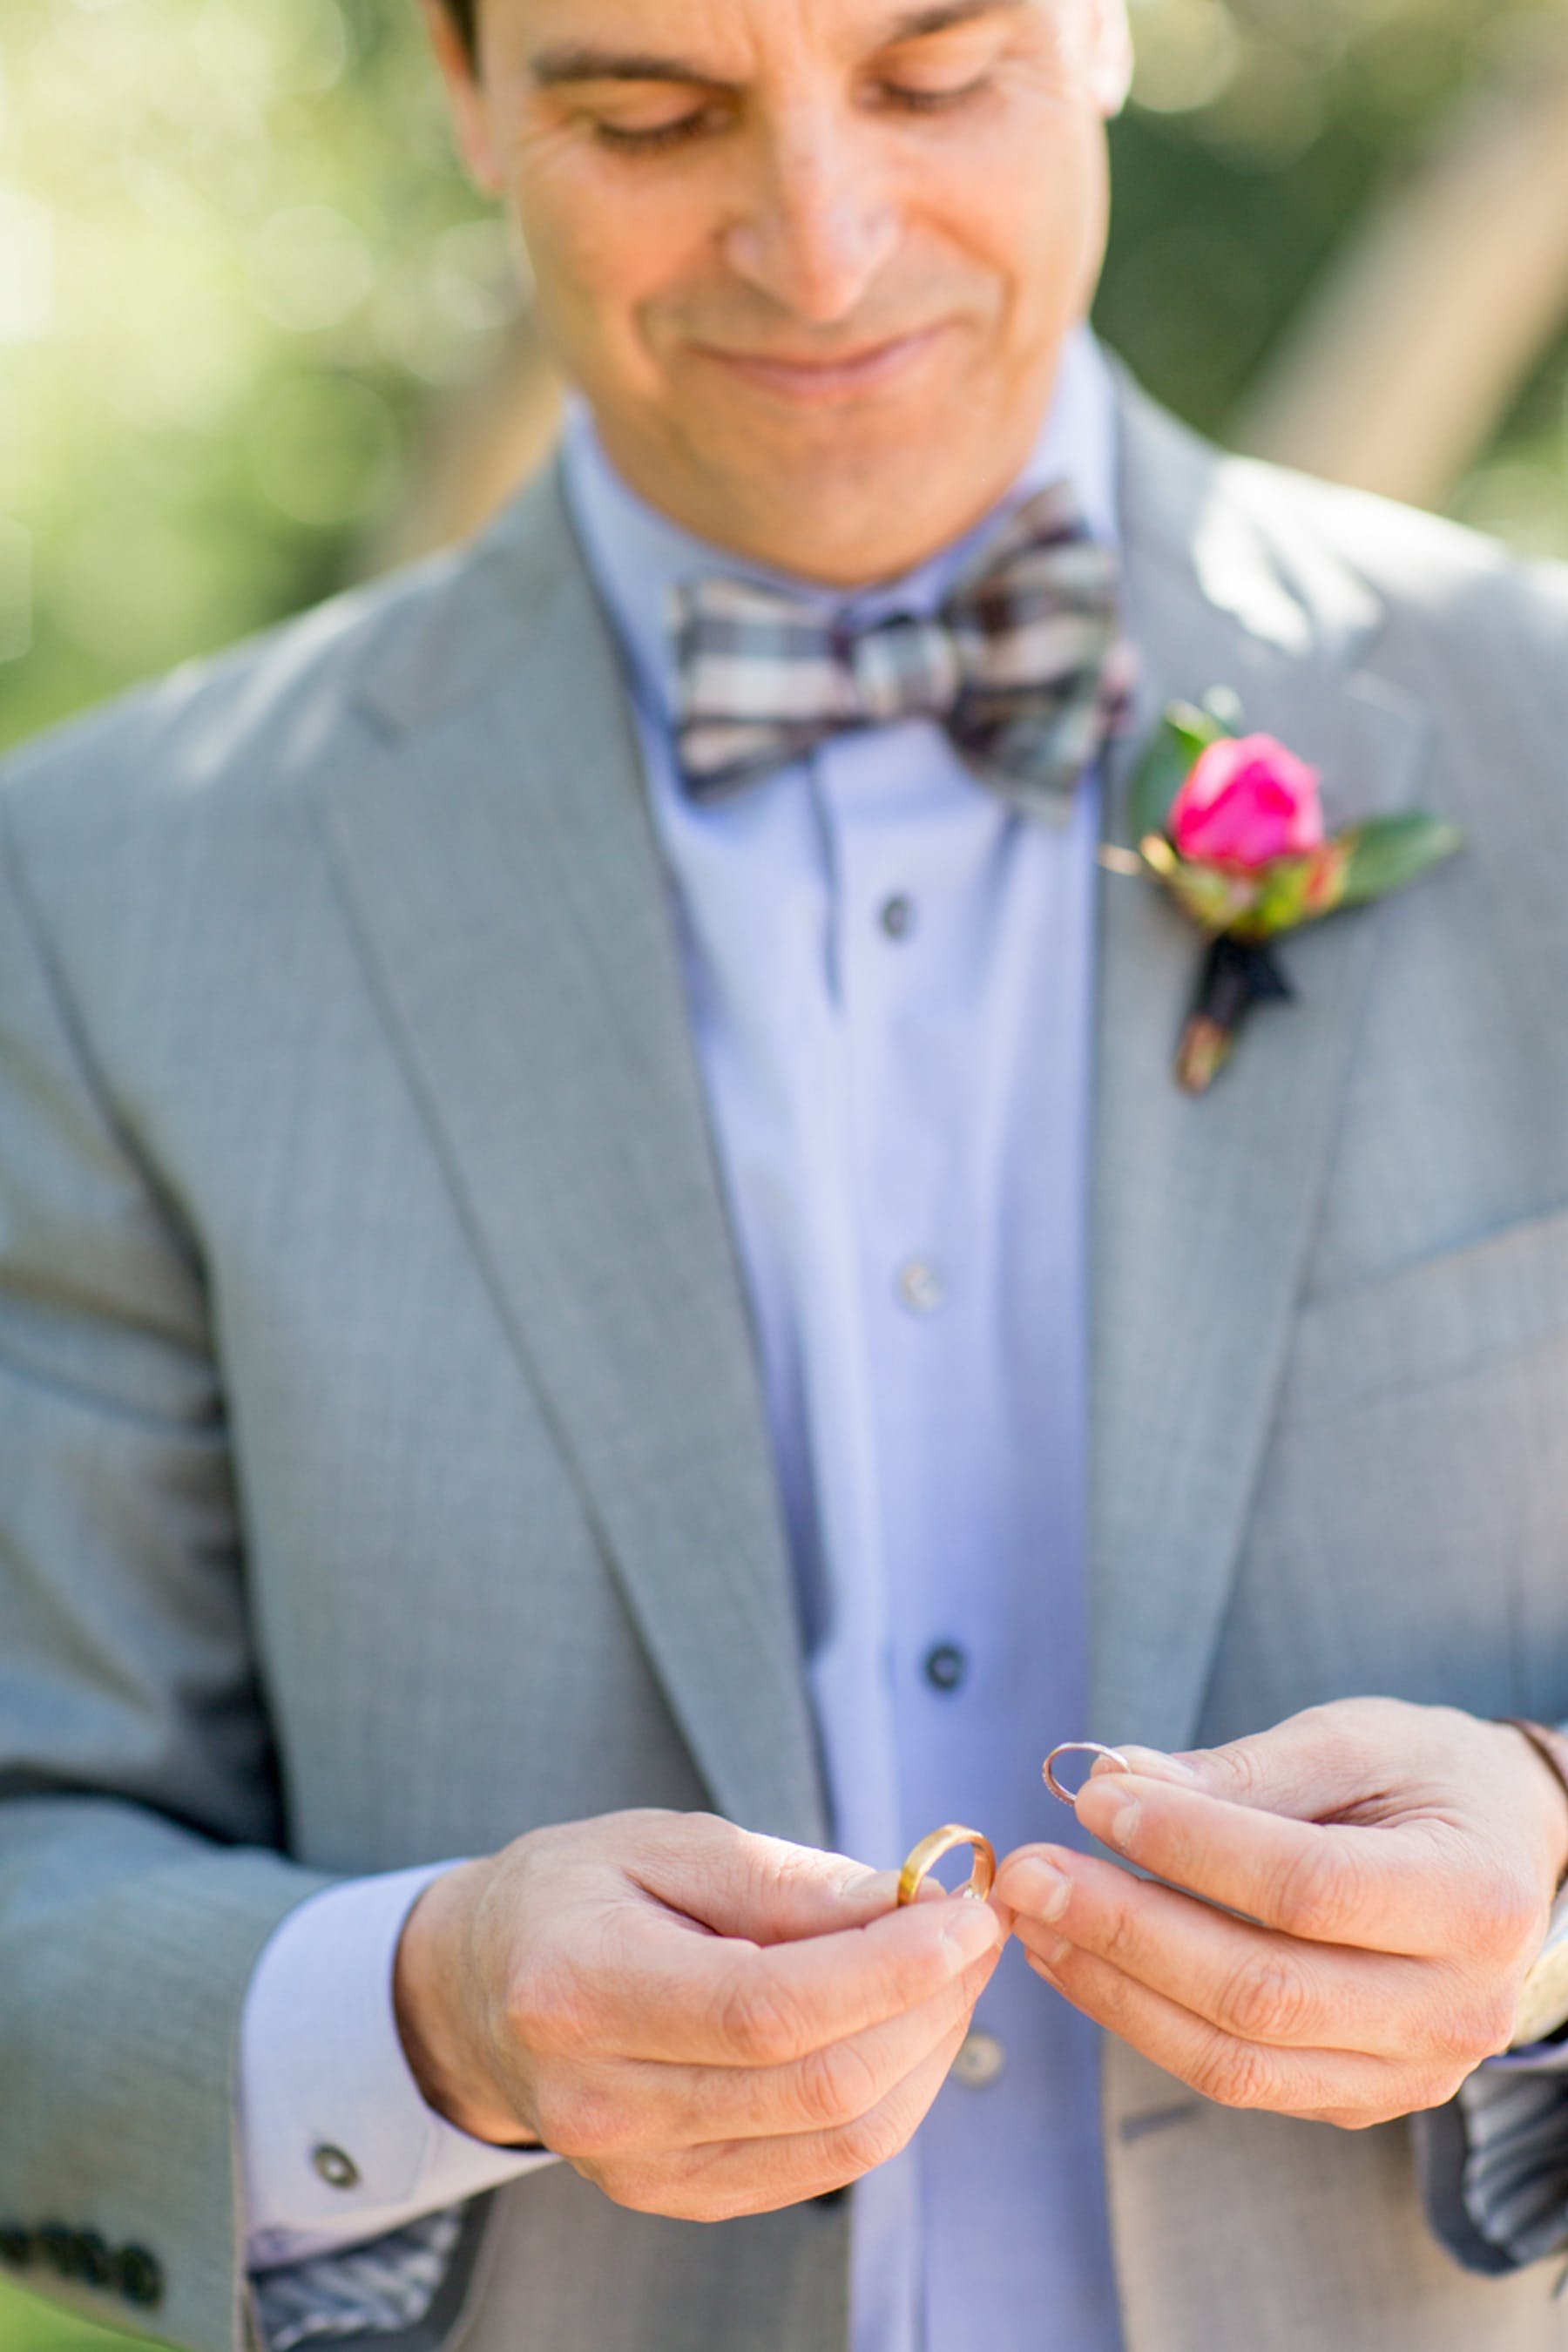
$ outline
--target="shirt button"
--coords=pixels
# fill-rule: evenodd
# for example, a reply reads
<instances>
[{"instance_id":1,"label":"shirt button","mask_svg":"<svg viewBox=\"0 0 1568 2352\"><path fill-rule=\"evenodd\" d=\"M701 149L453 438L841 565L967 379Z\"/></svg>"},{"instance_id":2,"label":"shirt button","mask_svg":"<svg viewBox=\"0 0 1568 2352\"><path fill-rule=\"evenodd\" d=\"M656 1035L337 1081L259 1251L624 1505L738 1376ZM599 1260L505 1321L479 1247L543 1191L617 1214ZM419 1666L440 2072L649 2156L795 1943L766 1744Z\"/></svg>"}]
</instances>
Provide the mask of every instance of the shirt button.
<instances>
[{"instance_id":1,"label":"shirt button","mask_svg":"<svg viewBox=\"0 0 1568 2352\"><path fill-rule=\"evenodd\" d=\"M361 2171L352 2158L342 2148L331 2144L321 2144L312 2150L311 2165L320 2178L332 2189L347 2191L361 2184Z\"/></svg>"},{"instance_id":2,"label":"shirt button","mask_svg":"<svg viewBox=\"0 0 1568 2352\"><path fill-rule=\"evenodd\" d=\"M971 2031L960 2048L952 2069L953 2076L965 2087L973 2090L985 2089L994 2084L1005 2070L1005 2053L1002 2043L994 2035L981 2030Z\"/></svg>"},{"instance_id":3,"label":"shirt button","mask_svg":"<svg viewBox=\"0 0 1568 2352\"><path fill-rule=\"evenodd\" d=\"M904 940L912 932L915 923L915 908L912 900L902 893L890 896L880 908L879 919L882 929L889 938L896 941Z\"/></svg>"},{"instance_id":4,"label":"shirt button","mask_svg":"<svg viewBox=\"0 0 1568 2352\"><path fill-rule=\"evenodd\" d=\"M914 1258L900 1269L898 1278L898 1291L902 1303L911 1312L922 1316L933 1313L942 1306L945 1293L942 1281L936 1268L927 1261Z\"/></svg>"},{"instance_id":5,"label":"shirt button","mask_svg":"<svg viewBox=\"0 0 1568 2352\"><path fill-rule=\"evenodd\" d=\"M965 1653L956 1644L943 1643L935 1646L928 1653L923 1662L923 1670L927 1680L933 1689L949 1694L958 1689L966 1677L968 1663Z\"/></svg>"}]
</instances>

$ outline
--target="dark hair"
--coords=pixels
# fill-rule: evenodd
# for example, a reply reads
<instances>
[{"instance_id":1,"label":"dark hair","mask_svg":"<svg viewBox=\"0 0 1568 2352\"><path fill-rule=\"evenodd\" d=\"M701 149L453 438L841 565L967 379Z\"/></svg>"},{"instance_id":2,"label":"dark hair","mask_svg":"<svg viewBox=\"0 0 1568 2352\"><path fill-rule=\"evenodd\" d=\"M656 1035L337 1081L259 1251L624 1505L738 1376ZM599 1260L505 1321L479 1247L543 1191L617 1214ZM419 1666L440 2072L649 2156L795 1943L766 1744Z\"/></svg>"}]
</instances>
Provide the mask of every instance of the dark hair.
<instances>
[{"instance_id":1,"label":"dark hair","mask_svg":"<svg viewBox=\"0 0 1568 2352\"><path fill-rule=\"evenodd\" d=\"M476 26L475 18L477 0L443 0L443 4L460 33L470 58L476 55Z\"/></svg>"}]
</instances>

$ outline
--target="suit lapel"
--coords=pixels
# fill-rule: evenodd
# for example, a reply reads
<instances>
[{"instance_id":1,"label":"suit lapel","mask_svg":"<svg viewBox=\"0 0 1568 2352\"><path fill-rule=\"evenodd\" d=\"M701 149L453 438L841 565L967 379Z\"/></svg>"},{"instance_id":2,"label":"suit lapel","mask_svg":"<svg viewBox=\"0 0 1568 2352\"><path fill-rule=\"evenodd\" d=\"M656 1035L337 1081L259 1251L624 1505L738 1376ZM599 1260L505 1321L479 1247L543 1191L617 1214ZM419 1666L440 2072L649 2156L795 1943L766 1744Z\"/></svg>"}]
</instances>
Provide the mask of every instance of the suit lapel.
<instances>
[{"instance_id":1,"label":"suit lapel","mask_svg":"<svg viewBox=\"0 0 1568 2352\"><path fill-rule=\"evenodd\" d=\"M384 657L366 697L382 738L376 755L321 785L321 811L364 954L498 1299L714 1802L739 1821L816 1842L826 1821L780 1517L741 1287L689 1040L674 936L616 661L552 478L532 491ZM1177 1746L1193 1735L1258 1474L1379 918L1363 911L1287 943L1299 1004L1263 1012L1214 1094L1194 1103L1175 1088L1171 1060L1197 959L1195 935L1149 883L1108 876L1103 898L1093 1202L1090 1529L1094 1721L1099 1734ZM1414 798L1425 737L1420 714L1354 665L1377 614L1338 568L1295 578L1210 456L1122 388L1123 487L1129 598L1143 663L1140 729L1173 697L1234 686L1250 719L1321 766L1333 823Z\"/></svg>"},{"instance_id":2,"label":"suit lapel","mask_svg":"<svg viewBox=\"0 0 1568 2352\"><path fill-rule=\"evenodd\" d=\"M808 1841L821 1838L824 1813L795 1622L791 1580L743 1305L690 1048L670 910L646 812L629 704L552 477L533 489L395 646L368 690L381 751L321 785L321 810L364 955L471 1235L679 1725L720 1809L747 1824Z\"/></svg>"},{"instance_id":3,"label":"suit lapel","mask_svg":"<svg viewBox=\"0 0 1568 2352\"><path fill-rule=\"evenodd\" d=\"M1349 1049L1378 929L1377 910L1356 912L1287 941L1280 953L1300 994L1294 1006L1262 1008L1212 1094L1191 1100L1173 1083L1173 1056L1200 954L1196 933L1150 882L1108 874L1104 878L1093 1194L1090 1528L1094 1720L1099 1737L1179 1748L1194 1737L1264 1446L1331 1148ZM1123 478L1129 599L1144 667L1138 739L1169 699L1229 685L1242 696L1249 728L1275 734L1321 769L1331 826L1415 798L1426 737L1422 717L1392 689L1352 669L1377 616L1353 582L1326 579L1303 601L1271 554L1250 499L1238 498L1213 457L1124 391ZM1131 756L1121 759L1111 805L1114 824Z\"/></svg>"}]
</instances>

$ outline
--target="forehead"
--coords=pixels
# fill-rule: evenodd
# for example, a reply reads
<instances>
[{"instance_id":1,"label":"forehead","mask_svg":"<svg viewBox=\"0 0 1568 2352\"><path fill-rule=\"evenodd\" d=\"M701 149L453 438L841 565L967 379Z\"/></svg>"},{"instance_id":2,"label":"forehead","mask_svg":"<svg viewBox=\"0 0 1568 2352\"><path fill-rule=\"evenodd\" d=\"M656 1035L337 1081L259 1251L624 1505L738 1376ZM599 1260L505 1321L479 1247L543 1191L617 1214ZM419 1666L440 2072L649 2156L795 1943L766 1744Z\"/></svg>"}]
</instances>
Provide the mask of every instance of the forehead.
<instances>
[{"instance_id":1,"label":"forehead","mask_svg":"<svg viewBox=\"0 0 1568 2352\"><path fill-rule=\"evenodd\" d=\"M975 21L1022 25L1081 0L494 0L500 11L511 16L531 57L551 68L599 55L633 60L692 59L738 77L774 58L805 52L850 58Z\"/></svg>"}]
</instances>

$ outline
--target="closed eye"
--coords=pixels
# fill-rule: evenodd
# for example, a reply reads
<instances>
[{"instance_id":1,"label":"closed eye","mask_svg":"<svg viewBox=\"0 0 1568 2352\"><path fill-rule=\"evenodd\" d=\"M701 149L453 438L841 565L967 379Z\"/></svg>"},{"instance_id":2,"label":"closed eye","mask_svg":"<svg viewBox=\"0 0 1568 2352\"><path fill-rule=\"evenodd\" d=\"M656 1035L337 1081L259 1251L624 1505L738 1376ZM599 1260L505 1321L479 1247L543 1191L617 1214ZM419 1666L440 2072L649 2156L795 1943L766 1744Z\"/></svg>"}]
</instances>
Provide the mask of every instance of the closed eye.
<instances>
[{"instance_id":1,"label":"closed eye","mask_svg":"<svg viewBox=\"0 0 1568 2352\"><path fill-rule=\"evenodd\" d=\"M716 126L712 110L704 109L669 122L645 129L632 129L600 121L594 125L595 136L600 143L614 152L628 154L652 154L687 144Z\"/></svg>"},{"instance_id":2,"label":"closed eye","mask_svg":"<svg viewBox=\"0 0 1568 2352\"><path fill-rule=\"evenodd\" d=\"M614 152L629 155L651 155L680 147L733 126L740 105L739 93L715 87L688 88L668 89L659 100L651 91L644 101L631 105L605 101L584 110L595 142Z\"/></svg>"},{"instance_id":3,"label":"closed eye","mask_svg":"<svg viewBox=\"0 0 1568 2352\"><path fill-rule=\"evenodd\" d=\"M887 103L900 110L913 114L934 114L955 110L967 101L981 95L989 86L989 77L984 75L956 88L942 89L924 89L889 83L882 85L882 97Z\"/></svg>"},{"instance_id":4,"label":"closed eye","mask_svg":"<svg viewBox=\"0 0 1568 2352\"><path fill-rule=\"evenodd\" d=\"M708 105L668 122L644 127L632 127L600 119L592 124L596 142L615 152L633 156L650 156L678 149L723 127L727 117L724 110ZM956 110L988 89L990 78L983 75L959 87L942 89L921 89L889 82L879 86L879 101L892 110L914 116L932 116Z\"/></svg>"}]
</instances>

